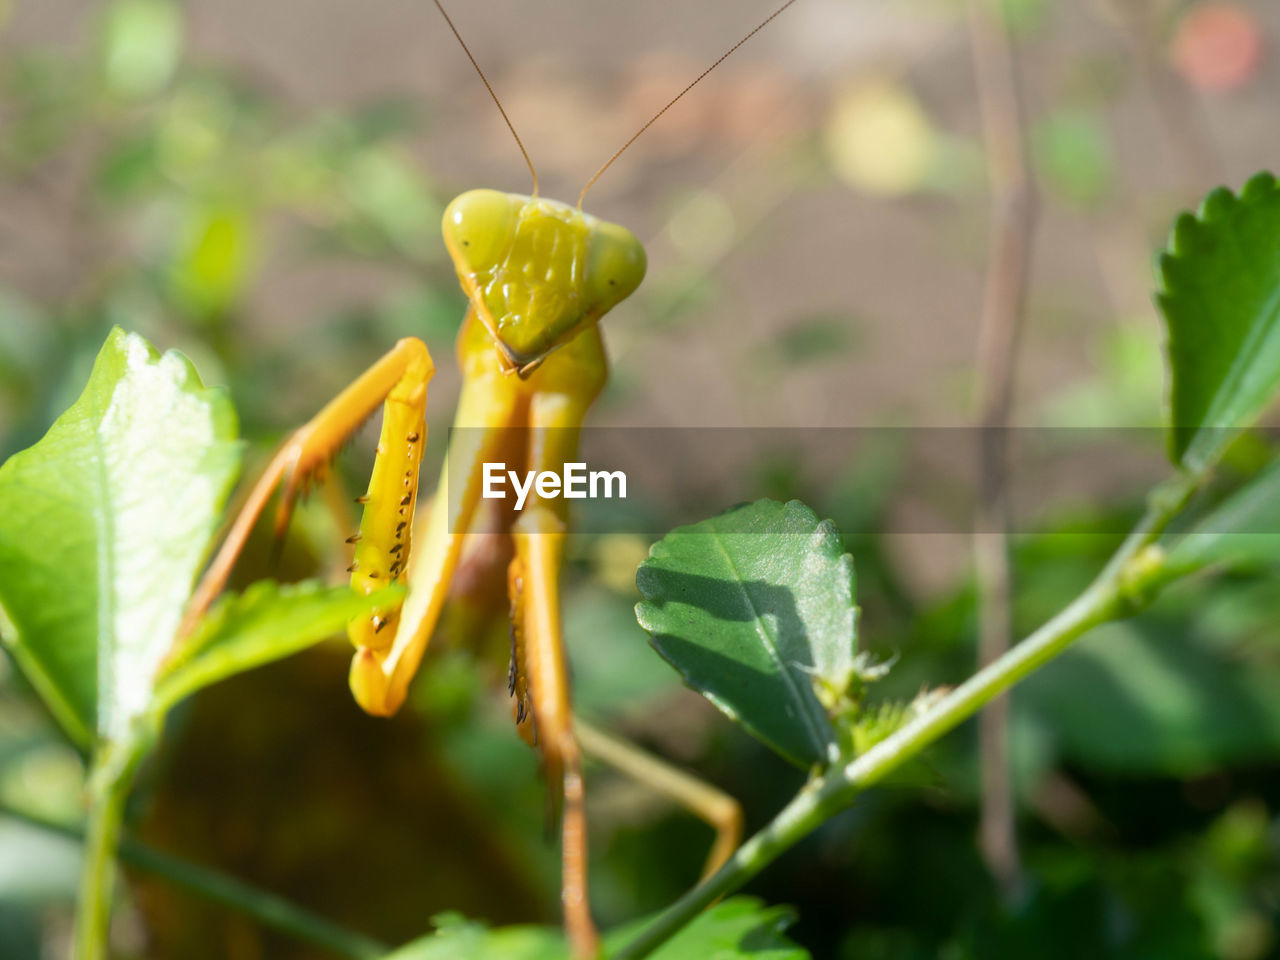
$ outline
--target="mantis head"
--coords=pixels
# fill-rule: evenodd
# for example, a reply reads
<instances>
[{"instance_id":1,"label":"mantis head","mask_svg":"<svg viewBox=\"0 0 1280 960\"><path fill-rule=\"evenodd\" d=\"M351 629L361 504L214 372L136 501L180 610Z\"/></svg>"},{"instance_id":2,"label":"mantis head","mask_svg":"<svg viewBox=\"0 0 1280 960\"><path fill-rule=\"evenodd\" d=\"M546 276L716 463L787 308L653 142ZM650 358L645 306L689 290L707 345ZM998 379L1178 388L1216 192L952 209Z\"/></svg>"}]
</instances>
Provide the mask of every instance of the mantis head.
<instances>
[{"instance_id":1,"label":"mantis head","mask_svg":"<svg viewBox=\"0 0 1280 960\"><path fill-rule=\"evenodd\" d=\"M443 236L465 294L495 343L503 368L524 377L532 373L548 354L597 321L638 287L646 270L646 255L640 242L625 228L598 219L560 202L485 189L463 192L448 205L443 218Z\"/></svg>"}]
</instances>

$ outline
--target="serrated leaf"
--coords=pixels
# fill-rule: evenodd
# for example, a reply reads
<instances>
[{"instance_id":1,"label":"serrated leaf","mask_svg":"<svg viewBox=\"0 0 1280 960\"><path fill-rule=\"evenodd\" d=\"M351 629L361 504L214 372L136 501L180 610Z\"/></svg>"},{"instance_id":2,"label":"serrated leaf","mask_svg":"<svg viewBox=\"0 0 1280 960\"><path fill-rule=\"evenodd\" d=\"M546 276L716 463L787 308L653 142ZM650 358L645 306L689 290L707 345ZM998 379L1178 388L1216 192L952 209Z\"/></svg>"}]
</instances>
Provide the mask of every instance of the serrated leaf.
<instances>
[{"instance_id":1,"label":"serrated leaf","mask_svg":"<svg viewBox=\"0 0 1280 960\"><path fill-rule=\"evenodd\" d=\"M839 756L839 745L821 693L841 695L856 678L856 614L852 557L844 553L837 529L800 502L762 500L730 510L714 518L674 530L655 545L637 573L637 585L644 599L635 610L655 649L681 673L687 683L781 755L802 766L827 763Z\"/></svg>"},{"instance_id":2,"label":"serrated leaf","mask_svg":"<svg viewBox=\"0 0 1280 960\"><path fill-rule=\"evenodd\" d=\"M142 338L114 328L100 353L83 394L36 445L15 455L0 467L0 635L34 686L75 741L87 745L95 732L108 739L123 737L131 719L148 709L154 673L170 644L239 463L234 411L223 393L204 388L189 361L174 351L161 356Z\"/></svg>"},{"instance_id":3,"label":"serrated leaf","mask_svg":"<svg viewBox=\"0 0 1280 960\"><path fill-rule=\"evenodd\" d=\"M1237 196L1222 188L1208 194L1196 215L1184 214L1176 223L1169 245L1159 262L1159 303L1166 320L1171 374L1169 443L1171 460L1195 473L1211 467L1231 440L1231 431L1250 426L1274 397L1280 378L1280 190L1271 174L1260 174L1249 181Z\"/></svg>"},{"instance_id":4,"label":"serrated leaf","mask_svg":"<svg viewBox=\"0 0 1280 960\"><path fill-rule=\"evenodd\" d=\"M702 913L650 955L650 960L808 960L809 953L785 937L785 931L794 920L794 913L787 907L769 907L752 897L734 897ZM434 919L438 932L408 945L387 956L384 960L566 960L568 954L562 931L555 928L516 926L492 930L451 913ZM606 957L623 946L649 921L640 921L605 936Z\"/></svg>"},{"instance_id":5,"label":"serrated leaf","mask_svg":"<svg viewBox=\"0 0 1280 960\"><path fill-rule=\"evenodd\" d=\"M285 585L259 580L242 593L223 596L161 672L156 687L153 704L162 711L198 690L235 674L294 654L343 630L351 619L367 614L376 606L394 603L405 591L397 584L368 595L358 594L345 585L328 587L314 581Z\"/></svg>"}]
</instances>

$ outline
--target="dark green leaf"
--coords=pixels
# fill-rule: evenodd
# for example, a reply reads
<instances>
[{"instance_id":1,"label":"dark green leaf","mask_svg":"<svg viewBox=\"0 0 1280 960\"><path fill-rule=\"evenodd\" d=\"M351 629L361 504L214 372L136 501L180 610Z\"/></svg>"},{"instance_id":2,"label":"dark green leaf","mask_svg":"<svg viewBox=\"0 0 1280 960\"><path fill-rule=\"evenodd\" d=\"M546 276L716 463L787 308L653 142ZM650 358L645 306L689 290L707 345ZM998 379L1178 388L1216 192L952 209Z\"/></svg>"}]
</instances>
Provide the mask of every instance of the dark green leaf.
<instances>
[{"instance_id":1,"label":"dark green leaf","mask_svg":"<svg viewBox=\"0 0 1280 960\"><path fill-rule=\"evenodd\" d=\"M1247 183L1238 197L1221 188L1209 194L1196 215L1184 214L1176 223L1167 251L1161 256L1159 302L1167 323L1171 375L1170 454L1173 461L1196 473L1213 465L1231 439L1231 430L1250 426L1272 399L1280 378L1280 190L1271 174L1260 174Z\"/></svg>"},{"instance_id":2,"label":"dark green leaf","mask_svg":"<svg viewBox=\"0 0 1280 960\"><path fill-rule=\"evenodd\" d=\"M1051 666L1026 679L1016 701L1033 711L1060 741L1065 752L1075 761L1129 776L1156 775L1194 776L1230 764L1264 760L1280 750L1280 672L1261 658L1248 663L1225 659L1191 630L1181 630L1167 622L1145 627L1135 623L1107 624L1084 637Z\"/></svg>"},{"instance_id":3,"label":"dark green leaf","mask_svg":"<svg viewBox=\"0 0 1280 960\"><path fill-rule=\"evenodd\" d=\"M172 351L161 357L144 339L115 329L107 339L83 394L34 447L14 455L0 469L0 632L25 674L75 741L87 745L95 731L108 738L121 737L131 719L149 707L153 675L170 644L239 463L234 412L222 392L205 389L187 359Z\"/></svg>"},{"instance_id":4,"label":"dark green leaf","mask_svg":"<svg viewBox=\"0 0 1280 960\"><path fill-rule=\"evenodd\" d=\"M155 688L155 706L163 711L195 691L232 675L296 653L343 630L351 619L367 614L375 605L392 603L404 593L398 584L366 596L353 592L348 585L326 587L313 581L283 586L272 581L258 581L243 594L223 597L164 669Z\"/></svg>"},{"instance_id":5,"label":"dark green leaf","mask_svg":"<svg viewBox=\"0 0 1280 960\"><path fill-rule=\"evenodd\" d=\"M654 648L682 674L686 682L773 749L801 766L830 762L840 751L827 709L857 679L853 559L843 551L839 534L830 522L821 522L805 504L762 500L673 531L656 544L636 576L644 601L635 607L638 621L651 635Z\"/></svg>"}]
</instances>

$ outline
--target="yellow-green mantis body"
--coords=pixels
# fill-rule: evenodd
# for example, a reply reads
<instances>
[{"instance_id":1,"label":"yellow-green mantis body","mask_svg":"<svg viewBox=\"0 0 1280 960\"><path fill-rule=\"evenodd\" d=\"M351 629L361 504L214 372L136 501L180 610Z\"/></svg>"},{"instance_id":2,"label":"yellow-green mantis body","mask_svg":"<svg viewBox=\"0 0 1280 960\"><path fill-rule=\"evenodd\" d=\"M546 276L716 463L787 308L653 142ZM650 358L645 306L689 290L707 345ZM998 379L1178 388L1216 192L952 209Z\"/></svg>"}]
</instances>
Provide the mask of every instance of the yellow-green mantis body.
<instances>
[{"instance_id":1,"label":"yellow-green mantis body","mask_svg":"<svg viewBox=\"0 0 1280 960\"><path fill-rule=\"evenodd\" d=\"M598 322L639 286L646 269L644 248L630 232L569 205L536 196L530 196L474 189L450 202L443 219L444 240L469 305L456 345L463 380L452 444L430 512L415 528L428 385L435 368L426 346L416 338L403 339L287 440L256 484L192 599L184 629L189 629L220 592L246 539L277 486L284 486L275 527L282 533L299 492L325 469L337 448L381 405L383 422L359 531L353 538L352 587L366 594L395 581L408 588L400 606L377 609L349 626L355 651L350 674L351 689L360 706L373 715L391 715L401 706L439 618L475 516L485 462L523 463L529 471L559 471L576 456L579 426L607 379L607 364ZM508 573L513 639L512 685L518 726L529 741L536 740L552 790L562 795L563 902L567 932L576 956L596 956L599 948L587 901L584 792L561 627L559 578L568 520L564 498L544 499L533 493L521 512L507 517L515 554ZM666 792L694 803L719 831L711 867L725 860L740 836L740 815L733 801L643 761L632 763L592 732L589 736L608 761L663 780ZM790 0L730 50L736 48L795 0Z\"/></svg>"}]
</instances>

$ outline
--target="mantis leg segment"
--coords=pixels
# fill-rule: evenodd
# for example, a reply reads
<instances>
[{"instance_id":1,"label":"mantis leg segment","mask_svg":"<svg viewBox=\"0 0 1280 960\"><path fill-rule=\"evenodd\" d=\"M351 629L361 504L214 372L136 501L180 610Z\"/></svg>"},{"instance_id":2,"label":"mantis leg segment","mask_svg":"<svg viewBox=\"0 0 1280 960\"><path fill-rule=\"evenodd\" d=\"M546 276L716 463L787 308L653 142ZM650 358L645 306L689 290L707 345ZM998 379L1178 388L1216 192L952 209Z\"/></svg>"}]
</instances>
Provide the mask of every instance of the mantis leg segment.
<instances>
[{"instance_id":1,"label":"mantis leg segment","mask_svg":"<svg viewBox=\"0 0 1280 960\"><path fill-rule=\"evenodd\" d=\"M426 432L421 423L426 400L426 388L435 368L425 344L416 338L404 338L301 428L294 432L276 453L250 493L190 601L178 637L187 636L223 588L253 528L278 485L283 487L275 522L276 536L282 536L297 498L315 478L324 474L331 459L350 435L385 401L384 436L388 420L400 424L416 423L419 434ZM406 435L416 429L408 425L401 430Z\"/></svg>"},{"instance_id":2,"label":"mantis leg segment","mask_svg":"<svg viewBox=\"0 0 1280 960\"><path fill-rule=\"evenodd\" d=\"M715 839L702 873L702 879L706 879L722 866L741 843L744 825L742 808L736 799L712 785L683 771L633 744L599 729L577 718L574 729L583 752L635 780L684 807L715 830Z\"/></svg>"},{"instance_id":3,"label":"mantis leg segment","mask_svg":"<svg viewBox=\"0 0 1280 960\"><path fill-rule=\"evenodd\" d=\"M521 405L520 393L511 386L513 380L500 375L469 377L463 384L454 431L424 532L408 561L407 580L409 590L394 624L379 629L372 619L352 625L351 638L357 649L350 671L350 686L357 702L370 714L388 716L397 712L407 695L408 685L420 663L441 612L481 493L483 464L503 442L503 429L511 424Z\"/></svg>"},{"instance_id":4,"label":"mantis leg segment","mask_svg":"<svg viewBox=\"0 0 1280 960\"><path fill-rule=\"evenodd\" d=\"M514 607L520 619L517 629L523 645L523 672L527 680L537 737L553 797L558 787L563 799L562 842L562 898L566 929L576 957L596 957L599 941L590 913L587 886L587 835L584 788L579 747L573 729L568 665L562 638L559 584L567 526L567 510L563 499L546 500L536 494L512 527L516 550L514 581L521 587ZM576 454L579 428L596 390L535 393L530 400L527 468L533 471L560 471Z\"/></svg>"},{"instance_id":5,"label":"mantis leg segment","mask_svg":"<svg viewBox=\"0 0 1280 960\"><path fill-rule=\"evenodd\" d=\"M508 692L513 701L514 718L518 732L523 740L531 746L536 745L536 730L534 725L526 667L527 655L525 643L524 580L523 562L517 557L512 559L508 569L508 590L510 601L511 653L508 682Z\"/></svg>"}]
</instances>

